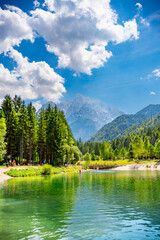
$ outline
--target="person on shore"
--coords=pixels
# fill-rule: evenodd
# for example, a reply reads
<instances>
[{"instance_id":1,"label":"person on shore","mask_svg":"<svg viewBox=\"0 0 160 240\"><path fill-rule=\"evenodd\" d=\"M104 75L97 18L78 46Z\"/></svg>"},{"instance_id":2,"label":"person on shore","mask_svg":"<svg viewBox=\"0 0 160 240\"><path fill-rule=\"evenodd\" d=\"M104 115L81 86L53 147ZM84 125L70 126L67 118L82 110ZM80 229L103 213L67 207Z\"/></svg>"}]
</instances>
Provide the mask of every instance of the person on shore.
<instances>
[{"instance_id":1,"label":"person on shore","mask_svg":"<svg viewBox=\"0 0 160 240\"><path fill-rule=\"evenodd\" d=\"M14 159L12 165L15 166L16 166L16 161Z\"/></svg>"}]
</instances>

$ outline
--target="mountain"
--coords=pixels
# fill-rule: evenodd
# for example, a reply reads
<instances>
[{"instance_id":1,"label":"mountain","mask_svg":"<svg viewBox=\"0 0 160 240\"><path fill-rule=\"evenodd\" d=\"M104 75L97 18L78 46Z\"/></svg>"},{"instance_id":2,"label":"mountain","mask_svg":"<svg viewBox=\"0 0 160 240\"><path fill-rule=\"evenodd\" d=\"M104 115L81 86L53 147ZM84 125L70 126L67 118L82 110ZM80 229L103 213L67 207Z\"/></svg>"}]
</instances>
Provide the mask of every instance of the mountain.
<instances>
[{"instance_id":1,"label":"mountain","mask_svg":"<svg viewBox=\"0 0 160 240\"><path fill-rule=\"evenodd\" d=\"M137 124L139 124L143 122L144 120L148 120L154 118L159 115L160 111L160 104L156 104L158 105L150 105L140 111L135 114L124 114L118 117L110 123L106 124L94 135L88 140L92 142L96 141L99 142L100 142L104 139L105 141L109 141L114 139L117 138L121 138L125 136L131 131L136 129Z\"/></svg>"},{"instance_id":2,"label":"mountain","mask_svg":"<svg viewBox=\"0 0 160 240\"><path fill-rule=\"evenodd\" d=\"M128 128L116 137L116 138L120 139L125 138L128 136L135 135L141 135L141 133L146 131L148 132L153 131L151 130L160 126L160 113L157 117L153 117L152 115L152 117L148 119L148 118L145 120L137 124L133 124L132 126Z\"/></svg>"},{"instance_id":3,"label":"mountain","mask_svg":"<svg viewBox=\"0 0 160 240\"><path fill-rule=\"evenodd\" d=\"M70 126L74 135L75 139L79 139L80 138L84 141L85 141L95 134L103 125L110 122L123 113L114 107L110 105L105 104L98 100L89 98L90 97L85 97L81 94L77 94L74 99L68 100L57 104L58 108L63 111ZM48 105L49 104L54 107L55 103L50 101L43 105L42 108L45 109Z\"/></svg>"}]
</instances>

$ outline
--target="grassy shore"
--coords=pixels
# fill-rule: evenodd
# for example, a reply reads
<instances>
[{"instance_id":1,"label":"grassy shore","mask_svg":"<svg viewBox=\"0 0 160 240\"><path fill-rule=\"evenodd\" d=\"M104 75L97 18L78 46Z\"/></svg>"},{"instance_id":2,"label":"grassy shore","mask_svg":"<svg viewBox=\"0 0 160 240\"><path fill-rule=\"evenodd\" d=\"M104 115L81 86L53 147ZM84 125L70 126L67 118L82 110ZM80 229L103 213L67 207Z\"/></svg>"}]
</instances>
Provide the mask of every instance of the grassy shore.
<instances>
[{"instance_id":1,"label":"grassy shore","mask_svg":"<svg viewBox=\"0 0 160 240\"><path fill-rule=\"evenodd\" d=\"M58 174L68 172L77 172L81 170L82 168L78 166L73 166L65 168L66 167L52 167L51 165L45 164L47 165L36 167L30 167L23 169L17 169L14 167L13 169L9 169L11 170L4 172L8 175L12 177L21 177L34 176L43 175Z\"/></svg>"}]
</instances>

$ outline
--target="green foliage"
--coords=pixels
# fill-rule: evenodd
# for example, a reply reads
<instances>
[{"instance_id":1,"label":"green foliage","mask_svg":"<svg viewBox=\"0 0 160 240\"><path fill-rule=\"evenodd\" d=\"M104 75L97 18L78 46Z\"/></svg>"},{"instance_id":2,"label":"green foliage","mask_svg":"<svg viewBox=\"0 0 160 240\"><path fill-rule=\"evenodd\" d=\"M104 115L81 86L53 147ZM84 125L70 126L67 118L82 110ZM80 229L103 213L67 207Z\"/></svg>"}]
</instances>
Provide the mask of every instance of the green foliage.
<instances>
[{"instance_id":1,"label":"green foliage","mask_svg":"<svg viewBox=\"0 0 160 240\"><path fill-rule=\"evenodd\" d=\"M48 164L46 164L42 167L41 174L44 175L50 175L52 172L52 166Z\"/></svg>"},{"instance_id":2,"label":"green foliage","mask_svg":"<svg viewBox=\"0 0 160 240\"><path fill-rule=\"evenodd\" d=\"M156 143L155 148L155 154L156 158L160 159L160 141L159 139Z\"/></svg>"},{"instance_id":3,"label":"green foliage","mask_svg":"<svg viewBox=\"0 0 160 240\"><path fill-rule=\"evenodd\" d=\"M38 116L36 115L36 111L31 102L27 107L20 97L15 96L13 100L8 94L3 101L2 108L4 115L6 126L6 132L0 129L0 162L6 153L6 162L8 158L12 161L15 159L22 165L23 159L26 159L28 164L32 162L41 163L45 162L54 165L60 165L65 164L69 162L73 164L77 162L81 155L81 151L77 148L76 143L70 128L66 120L63 112L58 109L56 105L52 109L50 105L44 112L43 108ZM3 122L2 126L5 124Z\"/></svg>"},{"instance_id":4,"label":"green foliage","mask_svg":"<svg viewBox=\"0 0 160 240\"><path fill-rule=\"evenodd\" d=\"M14 177L23 177L34 176L41 175L41 169L39 168L29 168L27 169L22 169L16 170L18 169L12 169L6 172L9 176Z\"/></svg>"},{"instance_id":5,"label":"green foliage","mask_svg":"<svg viewBox=\"0 0 160 240\"><path fill-rule=\"evenodd\" d=\"M84 156L83 159L84 157L85 164L83 165L84 169L88 169L91 162L91 154L87 152Z\"/></svg>"},{"instance_id":6,"label":"green foliage","mask_svg":"<svg viewBox=\"0 0 160 240\"><path fill-rule=\"evenodd\" d=\"M107 142L103 139L102 143L94 142L89 142L83 143L82 141L77 143L78 146L84 155L88 152L93 155L92 156L92 160L96 160L95 153L97 151L97 147L98 145L99 153L99 157L104 158L102 159L107 160L114 159L112 160L120 159L124 159L127 157L130 159L137 159L137 161L140 159L149 159L160 158L159 142L160 138L160 115L158 116L144 121L138 125L134 125L134 128L132 125L132 130L134 129L135 131L131 131L129 136L124 134L125 138L117 138L111 141ZM150 106L150 112L152 112ZM123 136L123 134L120 135Z\"/></svg>"},{"instance_id":7,"label":"green foliage","mask_svg":"<svg viewBox=\"0 0 160 240\"><path fill-rule=\"evenodd\" d=\"M57 167L53 167L50 165L47 164L42 167L36 168L31 167L26 169L12 169L6 172L9 176L16 177L26 177L31 176L44 175L55 174L71 172L76 172L80 170L82 168L78 166L72 166L67 168L61 167L63 168Z\"/></svg>"},{"instance_id":8,"label":"green foliage","mask_svg":"<svg viewBox=\"0 0 160 240\"><path fill-rule=\"evenodd\" d=\"M6 146L5 139L6 131L6 127L5 120L3 116L3 113L1 113L0 122L0 162L4 160L4 157L6 153Z\"/></svg>"},{"instance_id":9,"label":"green foliage","mask_svg":"<svg viewBox=\"0 0 160 240\"><path fill-rule=\"evenodd\" d=\"M118 117L110 123L109 123L105 125L92 137L91 137L89 141L94 142L102 142L104 138L105 142L112 140L116 138L123 138L128 136L128 134L133 134L133 132L137 131L136 135L140 132L136 130L138 126L141 130L144 130L146 125L148 125L148 128L154 126L160 125L160 120L156 119L156 121L153 121L153 116L157 117L160 111L160 104L156 104L158 105L150 105L139 112L135 114L128 114L122 115Z\"/></svg>"}]
</instances>

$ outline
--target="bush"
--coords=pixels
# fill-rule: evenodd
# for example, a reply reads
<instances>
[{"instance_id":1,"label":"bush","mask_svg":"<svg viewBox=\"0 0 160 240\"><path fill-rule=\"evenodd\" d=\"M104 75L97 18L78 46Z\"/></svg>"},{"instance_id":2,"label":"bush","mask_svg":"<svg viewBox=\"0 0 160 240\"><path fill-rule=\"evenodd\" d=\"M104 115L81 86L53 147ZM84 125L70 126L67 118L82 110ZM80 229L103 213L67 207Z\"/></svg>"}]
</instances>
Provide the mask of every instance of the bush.
<instances>
[{"instance_id":1,"label":"bush","mask_svg":"<svg viewBox=\"0 0 160 240\"><path fill-rule=\"evenodd\" d=\"M23 177L32 176L36 176L41 174L41 169L37 168L39 169L32 168L28 168L30 169L18 169L20 170L16 169L12 169L6 172L6 174L7 174L12 177Z\"/></svg>"},{"instance_id":2,"label":"bush","mask_svg":"<svg viewBox=\"0 0 160 240\"><path fill-rule=\"evenodd\" d=\"M44 165L43 166L41 172L43 175L50 175L52 172L52 165L46 164Z\"/></svg>"}]
</instances>

